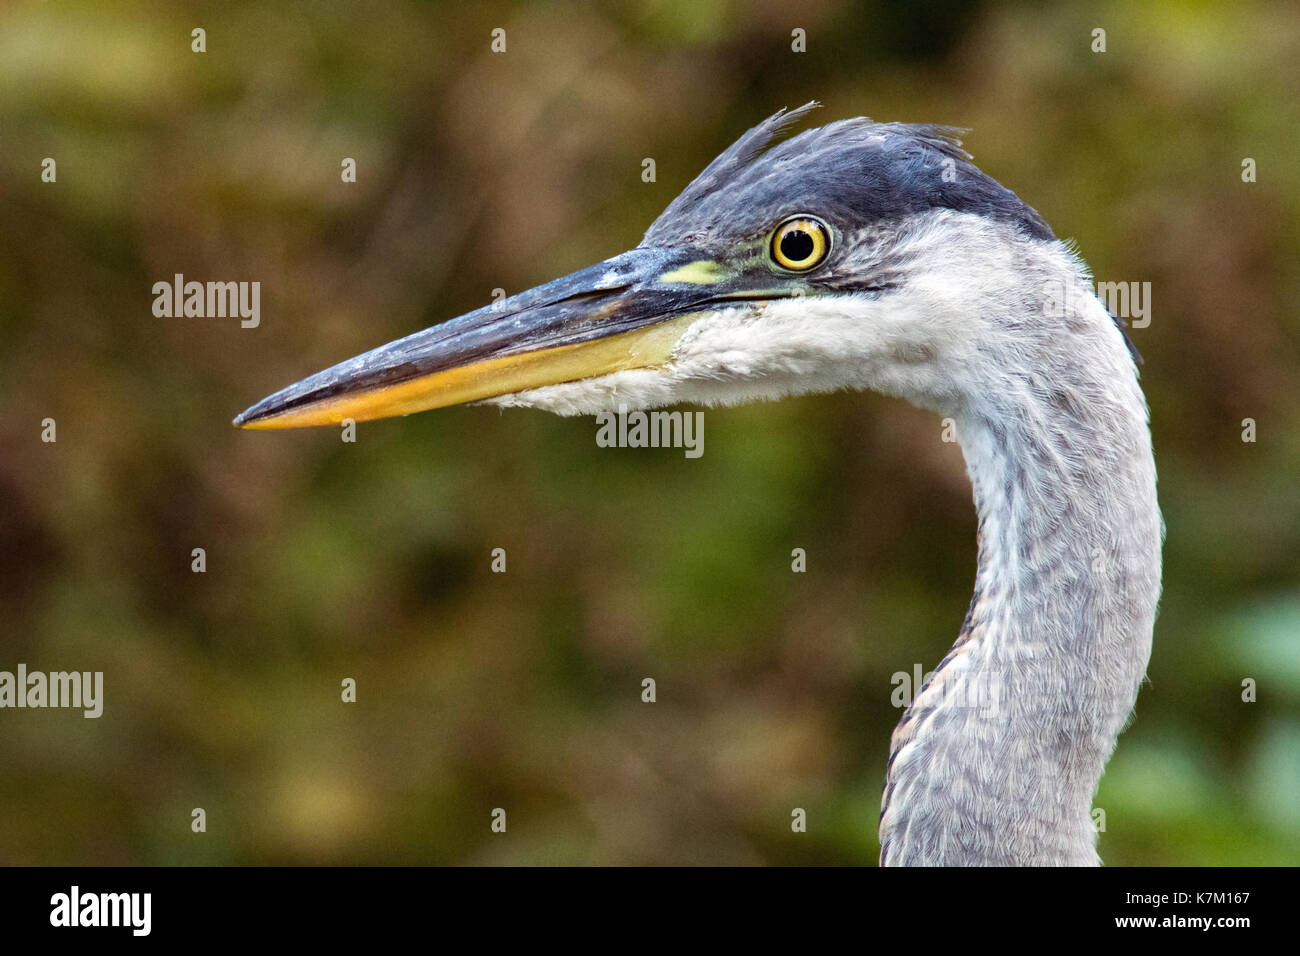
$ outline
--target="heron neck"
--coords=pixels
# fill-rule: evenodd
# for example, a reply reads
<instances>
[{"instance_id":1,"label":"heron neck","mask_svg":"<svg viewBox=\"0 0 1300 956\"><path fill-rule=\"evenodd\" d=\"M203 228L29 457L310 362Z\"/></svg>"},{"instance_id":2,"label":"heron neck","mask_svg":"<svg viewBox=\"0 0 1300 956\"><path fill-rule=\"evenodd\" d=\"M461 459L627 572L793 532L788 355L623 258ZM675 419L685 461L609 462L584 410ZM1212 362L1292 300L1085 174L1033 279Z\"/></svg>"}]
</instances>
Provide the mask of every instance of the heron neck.
<instances>
[{"instance_id":1,"label":"heron neck","mask_svg":"<svg viewBox=\"0 0 1300 956\"><path fill-rule=\"evenodd\" d=\"M1148 660L1159 585L1161 532L1146 406L1129 363L1129 382L1090 382L1084 369L1075 388L1045 396L1040 384L1012 379L957 419L979 518L979 562L974 595L958 641L922 687L894 733L881 818L882 863L892 864L1096 865L1098 861L1092 802L1101 774L1134 704Z\"/></svg>"}]
</instances>

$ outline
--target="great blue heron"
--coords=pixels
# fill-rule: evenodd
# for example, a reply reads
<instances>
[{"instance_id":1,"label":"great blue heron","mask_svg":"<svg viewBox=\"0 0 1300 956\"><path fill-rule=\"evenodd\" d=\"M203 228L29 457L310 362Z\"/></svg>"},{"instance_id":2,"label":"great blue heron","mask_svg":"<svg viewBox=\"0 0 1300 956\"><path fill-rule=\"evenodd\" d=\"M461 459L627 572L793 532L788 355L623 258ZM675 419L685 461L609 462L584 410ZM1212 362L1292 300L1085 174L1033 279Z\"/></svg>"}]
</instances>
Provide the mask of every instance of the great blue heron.
<instances>
[{"instance_id":1,"label":"great blue heron","mask_svg":"<svg viewBox=\"0 0 1300 956\"><path fill-rule=\"evenodd\" d=\"M1160 586L1162 536L1147 408L1125 334L1094 293L1088 269L1028 205L974 166L950 128L850 119L780 139L815 103L756 125L710 164L651 225L641 245L613 258L338 364L266 398L234 420L245 428L284 428L371 419L474 401L575 415L680 403L727 404L845 388L865 388L904 398L954 420L979 511L979 557L974 596L957 642L916 696L893 734L879 826L882 864L1098 864L1091 800L1146 671Z\"/></svg>"}]
</instances>

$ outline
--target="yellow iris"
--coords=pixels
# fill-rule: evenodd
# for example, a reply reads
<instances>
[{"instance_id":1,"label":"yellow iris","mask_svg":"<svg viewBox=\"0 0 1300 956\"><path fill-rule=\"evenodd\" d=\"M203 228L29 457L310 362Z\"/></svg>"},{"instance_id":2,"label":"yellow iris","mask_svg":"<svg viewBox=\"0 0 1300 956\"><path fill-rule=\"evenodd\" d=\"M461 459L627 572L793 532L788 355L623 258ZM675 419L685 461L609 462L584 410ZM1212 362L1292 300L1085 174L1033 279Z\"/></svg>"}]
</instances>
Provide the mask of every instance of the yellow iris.
<instances>
[{"instance_id":1,"label":"yellow iris","mask_svg":"<svg viewBox=\"0 0 1300 956\"><path fill-rule=\"evenodd\" d=\"M831 239L828 228L819 220L806 216L797 216L784 221L773 234L771 245L771 255L776 264L785 269L793 271L807 271L823 261L830 249Z\"/></svg>"}]
</instances>

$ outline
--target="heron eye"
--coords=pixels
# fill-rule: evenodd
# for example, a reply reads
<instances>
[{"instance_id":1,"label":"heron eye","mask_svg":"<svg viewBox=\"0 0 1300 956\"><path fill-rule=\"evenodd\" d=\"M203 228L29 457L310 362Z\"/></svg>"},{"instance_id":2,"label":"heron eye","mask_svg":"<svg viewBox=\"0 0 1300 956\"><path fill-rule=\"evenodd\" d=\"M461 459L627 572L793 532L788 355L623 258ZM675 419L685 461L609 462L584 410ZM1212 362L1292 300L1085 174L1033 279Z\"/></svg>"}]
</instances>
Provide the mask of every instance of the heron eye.
<instances>
[{"instance_id":1,"label":"heron eye","mask_svg":"<svg viewBox=\"0 0 1300 956\"><path fill-rule=\"evenodd\" d=\"M787 220L778 227L773 235L771 246L771 255L776 264L785 269L795 271L807 271L820 263L826 256L830 247L830 234L828 228L821 221L805 216L799 216Z\"/></svg>"}]
</instances>

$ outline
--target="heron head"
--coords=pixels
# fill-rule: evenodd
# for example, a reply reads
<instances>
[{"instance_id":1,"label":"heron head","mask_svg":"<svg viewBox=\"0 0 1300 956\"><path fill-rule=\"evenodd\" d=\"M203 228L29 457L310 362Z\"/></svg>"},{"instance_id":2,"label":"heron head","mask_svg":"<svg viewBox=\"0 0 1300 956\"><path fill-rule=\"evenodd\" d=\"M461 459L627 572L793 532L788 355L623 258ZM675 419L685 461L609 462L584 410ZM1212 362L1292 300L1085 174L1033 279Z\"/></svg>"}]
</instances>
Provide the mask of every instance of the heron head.
<instances>
[{"instance_id":1,"label":"heron head","mask_svg":"<svg viewBox=\"0 0 1300 956\"><path fill-rule=\"evenodd\" d=\"M1018 198L975 167L947 128L847 119L782 140L781 133L816 103L761 122L712 162L653 223L639 246L603 262L355 357L277 392L242 413L234 423L249 428L296 427L373 419L475 401L577 414L686 402L727 403L843 388L871 388L938 408L958 399L955 390L980 387L969 366L986 353L993 310L985 305L1020 295L1013 275L1031 268L1033 249L1061 246L1041 218Z\"/></svg>"}]
</instances>

